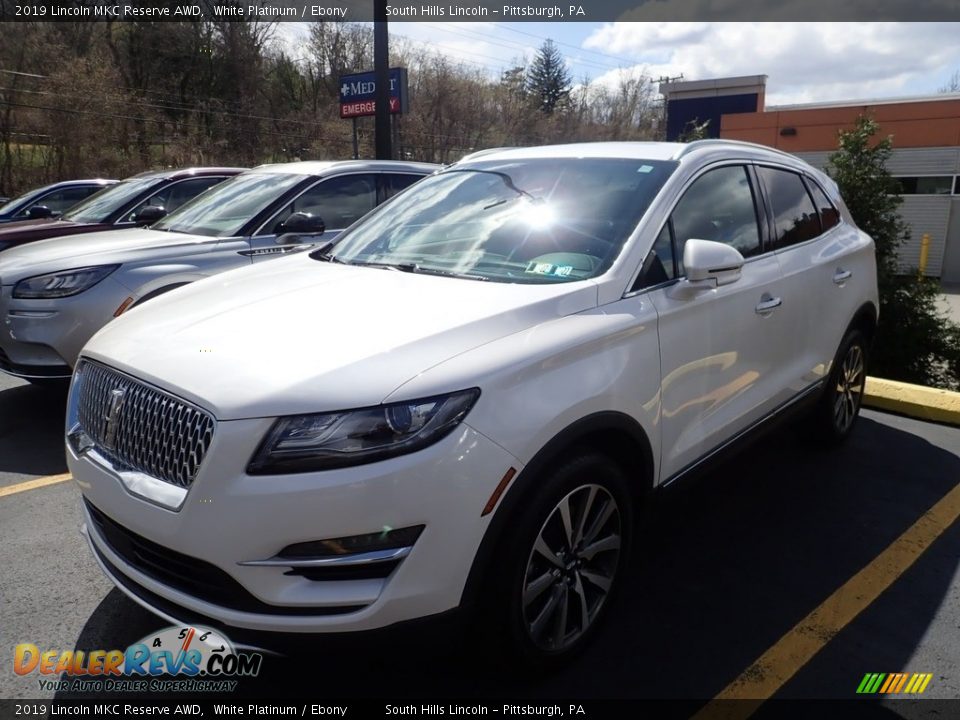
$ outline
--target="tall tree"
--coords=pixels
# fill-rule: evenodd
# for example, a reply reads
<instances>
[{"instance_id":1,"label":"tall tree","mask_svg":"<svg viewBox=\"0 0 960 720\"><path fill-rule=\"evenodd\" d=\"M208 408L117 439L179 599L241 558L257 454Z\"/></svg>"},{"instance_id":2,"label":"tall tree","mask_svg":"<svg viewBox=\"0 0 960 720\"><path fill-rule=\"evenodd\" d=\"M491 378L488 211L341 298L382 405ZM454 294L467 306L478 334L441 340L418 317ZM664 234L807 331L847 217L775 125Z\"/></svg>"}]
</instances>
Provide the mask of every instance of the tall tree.
<instances>
[{"instance_id":1,"label":"tall tree","mask_svg":"<svg viewBox=\"0 0 960 720\"><path fill-rule=\"evenodd\" d=\"M527 73L527 87L538 103L539 109L545 114L549 115L564 105L569 96L572 84L571 75L557 46L551 39L547 39L539 49Z\"/></svg>"},{"instance_id":2,"label":"tall tree","mask_svg":"<svg viewBox=\"0 0 960 720\"><path fill-rule=\"evenodd\" d=\"M939 93L953 93L960 92L960 70L956 70L951 76L947 83L939 89Z\"/></svg>"},{"instance_id":3,"label":"tall tree","mask_svg":"<svg viewBox=\"0 0 960 720\"><path fill-rule=\"evenodd\" d=\"M960 326L950 321L938 307L939 283L918 276L916 272L902 274L898 258L898 248L909 239L909 233L898 212L901 201L898 184L885 167L892 152L892 138L875 139L880 127L874 119L861 115L853 130L840 132L839 149L829 157L829 169L857 225L875 240L880 301L879 324L873 347L870 372L877 376L951 389L960 388Z\"/></svg>"}]
</instances>

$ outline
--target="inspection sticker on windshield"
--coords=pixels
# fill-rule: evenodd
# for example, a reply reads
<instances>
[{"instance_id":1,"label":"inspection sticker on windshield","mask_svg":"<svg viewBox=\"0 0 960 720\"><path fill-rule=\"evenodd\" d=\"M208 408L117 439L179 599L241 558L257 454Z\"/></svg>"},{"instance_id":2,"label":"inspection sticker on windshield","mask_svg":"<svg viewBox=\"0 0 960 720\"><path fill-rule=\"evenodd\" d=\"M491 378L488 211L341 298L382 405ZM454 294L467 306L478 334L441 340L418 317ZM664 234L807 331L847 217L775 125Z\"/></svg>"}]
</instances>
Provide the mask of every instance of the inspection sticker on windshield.
<instances>
[{"instance_id":1,"label":"inspection sticker on windshield","mask_svg":"<svg viewBox=\"0 0 960 720\"><path fill-rule=\"evenodd\" d=\"M526 267L525 272L534 274L555 276L556 277L566 277L570 275L573 270L573 266L567 265L557 265L550 263L541 263L530 261Z\"/></svg>"},{"instance_id":2,"label":"inspection sticker on windshield","mask_svg":"<svg viewBox=\"0 0 960 720\"><path fill-rule=\"evenodd\" d=\"M637 170L638 173L649 173L654 169L653 166L648 165L644 164L646 165L641 165Z\"/></svg>"}]
</instances>

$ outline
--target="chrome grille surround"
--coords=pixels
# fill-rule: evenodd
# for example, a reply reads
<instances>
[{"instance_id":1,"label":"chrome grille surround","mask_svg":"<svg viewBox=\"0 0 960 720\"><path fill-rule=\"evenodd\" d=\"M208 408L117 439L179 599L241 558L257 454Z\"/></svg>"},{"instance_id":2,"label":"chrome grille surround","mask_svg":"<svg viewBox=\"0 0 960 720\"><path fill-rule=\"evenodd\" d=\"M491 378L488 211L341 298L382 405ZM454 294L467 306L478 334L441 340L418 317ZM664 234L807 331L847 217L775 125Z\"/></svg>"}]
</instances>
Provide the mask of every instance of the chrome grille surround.
<instances>
[{"instance_id":1,"label":"chrome grille surround","mask_svg":"<svg viewBox=\"0 0 960 720\"><path fill-rule=\"evenodd\" d=\"M75 384L77 422L80 429L92 442L97 451L117 467L136 471L181 488L189 488L194 480L213 438L215 423L213 416L204 410L171 394L97 362L83 359L77 366Z\"/></svg>"}]
</instances>

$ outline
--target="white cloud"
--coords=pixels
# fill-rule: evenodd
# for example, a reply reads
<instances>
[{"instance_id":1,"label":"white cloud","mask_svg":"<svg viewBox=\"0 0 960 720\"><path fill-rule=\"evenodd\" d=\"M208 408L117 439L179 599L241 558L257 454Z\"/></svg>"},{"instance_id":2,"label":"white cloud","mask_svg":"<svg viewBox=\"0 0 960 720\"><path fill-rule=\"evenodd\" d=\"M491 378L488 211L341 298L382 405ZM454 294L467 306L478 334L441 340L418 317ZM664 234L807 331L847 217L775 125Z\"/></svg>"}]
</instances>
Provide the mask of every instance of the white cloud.
<instances>
[{"instance_id":1,"label":"white cloud","mask_svg":"<svg viewBox=\"0 0 960 720\"><path fill-rule=\"evenodd\" d=\"M744 75L768 74L767 105L819 101L873 98L936 92L945 73L960 65L960 23L616 23L603 25L584 41L584 47L630 56L653 77L682 75L688 80ZM608 73L596 79L607 83L613 76Z\"/></svg>"}]
</instances>

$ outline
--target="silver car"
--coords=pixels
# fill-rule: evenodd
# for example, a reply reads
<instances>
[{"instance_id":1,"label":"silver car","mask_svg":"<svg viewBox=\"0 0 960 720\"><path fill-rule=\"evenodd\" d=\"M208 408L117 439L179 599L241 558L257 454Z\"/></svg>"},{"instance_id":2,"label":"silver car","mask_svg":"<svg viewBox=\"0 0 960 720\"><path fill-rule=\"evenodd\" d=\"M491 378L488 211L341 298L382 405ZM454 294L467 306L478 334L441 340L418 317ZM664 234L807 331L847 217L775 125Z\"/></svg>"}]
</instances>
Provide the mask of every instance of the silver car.
<instances>
[{"instance_id":1,"label":"silver car","mask_svg":"<svg viewBox=\"0 0 960 720\"><path fill-rule=\"evenodd\" d=\"M433 164L383 161L348 161L340 162L301 162L261 166L236 176L206 192L150 227L45 240L3 252L0 262L0 370L36 383L69 376L80 350L95 332L124 311L173 289L223 271L309 247L313 241L328 241L383 201L440 168Z\"/></svg>"}]
</instances>

